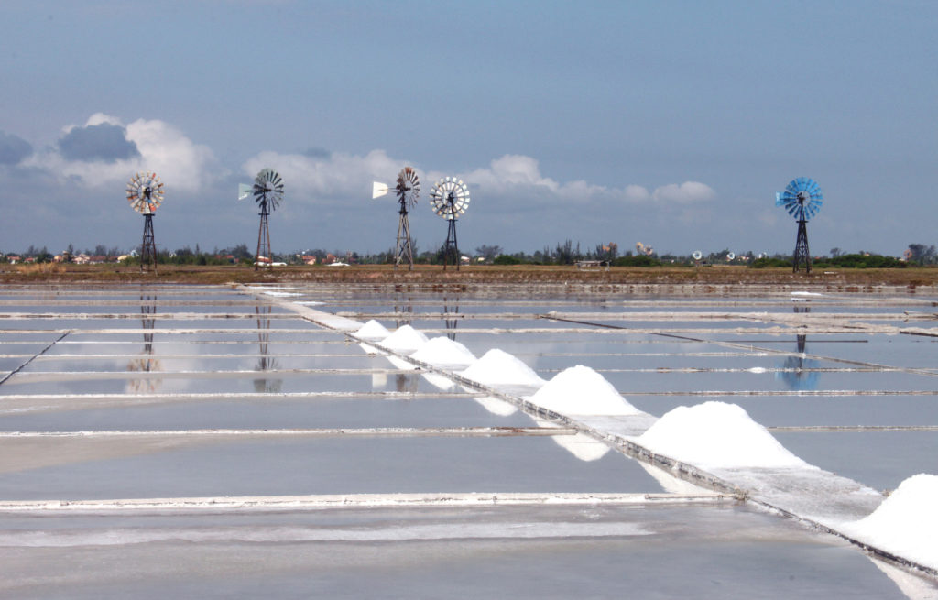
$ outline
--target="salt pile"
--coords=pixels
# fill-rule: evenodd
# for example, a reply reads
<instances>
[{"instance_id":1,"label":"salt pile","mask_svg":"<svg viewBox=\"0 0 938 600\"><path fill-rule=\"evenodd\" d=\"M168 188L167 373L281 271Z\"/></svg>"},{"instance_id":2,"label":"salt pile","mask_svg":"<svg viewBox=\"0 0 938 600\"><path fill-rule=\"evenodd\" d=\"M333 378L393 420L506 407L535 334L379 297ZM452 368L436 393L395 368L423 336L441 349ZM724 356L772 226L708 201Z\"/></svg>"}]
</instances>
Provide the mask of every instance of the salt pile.
<instances>
[{"instance_id":1,"label":"salt pile","mask_svg":"<svg viewBox=\"0 0 938 600\"><path fill-rule=\"evenodd\" d=\"M460 369L467 367L476 361L476 357L462 344L443 336L431 339L411 356L415 359L436 366L445 366Z\"/></svg>"},{"instance_id":2,"label":"salt pile","mask_svg":"<svg viewBox=\"0 0 938 600\"><path fill-rule=\"evenodd\" d=\"M657 453L703 468L729 468L752 467L781 468L804 467L815 469L783 447L764 427L751 419L745 410L736 405L717 401L709 401L693 407L678 407L668 412L637 439L640 444Z\"/></svg>"},{"instance_id":3,"label":"salt pile","mask_svg":"<svg viewBox=\"0 0 938 600\"><path fill-rule=\"evenodd\" d=\"M380 343L386 347L399 353L409 354L414 352L428 342L427 336L409 325L404 325L387 337Z\"/></svg>"},{"instance_id":4,"label":"salt pile","mask_svg":"<svg viewBox=\"0 0 938 600\"><path fill-rule=\"evenodd\" d=\"M358 338L371 341L379 341L389 337L389 332L385 327L375 320L370 320L360 327L355 333Z\"/></svg>"},{"instance_id":5,"label":"salt pile","mask_svg":"<svg viewBox=\"0 0 938 600\"><path fill-rule=\"evenodd\" d=\"M869 516L843 527L846 532L869 544L929 567L938 569L938 521L935 517L935 510L938 505L938 475L919 474L904 480L894 492Z\"/></svg>"},{"instance_id":6,"label":"salt pile","mask_svg":"<svg viewBox=\"0 0 938 600\"><path fill-rule=\"evenodd\" d=\"M588 366L578 365L563 371L554 377L534 394L528 400L542 407L562 414L573 415L623 415L638 414L642 412L628 403L604 377Z\"/></svg>"},{"instance_id":7,"label":"salt pile","mask_svg":"<svg viewBox=\"0 0 938 600\"><path fill-rule=\"evenodd\" d=\"M498 385L539 387L545 383L532 369L516 357L499 349L491 349L485 355L466 369L462 374L466 378L484 385L496 386Z\"/></svg>"}]
</instances>

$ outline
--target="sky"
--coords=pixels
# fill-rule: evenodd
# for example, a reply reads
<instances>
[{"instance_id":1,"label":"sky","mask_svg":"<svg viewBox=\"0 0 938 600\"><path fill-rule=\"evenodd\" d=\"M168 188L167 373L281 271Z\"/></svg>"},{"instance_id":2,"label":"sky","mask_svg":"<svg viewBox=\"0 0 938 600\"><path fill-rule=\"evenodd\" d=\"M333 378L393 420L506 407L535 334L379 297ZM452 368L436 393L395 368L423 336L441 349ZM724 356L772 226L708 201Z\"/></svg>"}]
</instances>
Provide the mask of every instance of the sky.
<instances>
[{"instance_id":1,"label":"sky","mask_svg":"<svg viewBox=\"0 0 938 600\"><path fill-rule=\"evenodd\" d=\"M662 253L720 252L791 253L798 225L774 200L794 177L813 177L824 191L824 207L807 227L812 254L867 251L898 257L910 243L938 244L938 214L931 196L938 187L938 6L932 0L688 1L494 1L106 0L3 0L0 7L0 190L0 252L22 252L30 244L54 251L103 245L127 250L140 243L144 221L125 201L125 184L137 171L154 170L165 185L165 200L153 220L158 248L257 246L257 205L237 199L237 183L251 183L260 169L276 168L286 184L284 201L270 219L271 247L276 254L306 250L379 252L395 246L398 208L393 198L371 199L372 181L394 184L399 169L414 166L423 185L409 221L419 252L440 247L448 225L428 208L431 184L448 175L466 180L472 204L456 226L464 253L484 244L529 253L570 239L586 248L615 241L621 254L641 242Z\"/></svg>"}]
</instances>

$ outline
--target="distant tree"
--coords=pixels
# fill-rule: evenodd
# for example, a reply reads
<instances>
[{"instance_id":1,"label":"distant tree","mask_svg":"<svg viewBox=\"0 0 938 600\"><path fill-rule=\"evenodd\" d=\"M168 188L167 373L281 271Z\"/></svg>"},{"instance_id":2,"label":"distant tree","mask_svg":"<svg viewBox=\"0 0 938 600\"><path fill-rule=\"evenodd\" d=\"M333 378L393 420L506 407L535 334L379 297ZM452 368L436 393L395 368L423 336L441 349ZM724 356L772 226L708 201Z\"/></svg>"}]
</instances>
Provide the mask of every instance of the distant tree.
<instances>
[{"instance_id":1,"label":"distant tree","mask_svg":"<svg viewBox=\"0 0 938 600\"><path fill-rule=\"evenodd\" d=\"M572 240L567 239L562 244L558 243L554 252L557 264L569 265L573 264L579 257L580 254L578 242L575 251L574 249Z\"/></svg>"},{"instance_id":2,"label":"distant tree","mask_svg":"<svg viewBox=\"0 0 938 600\"><path fill-rule=\"evenodd\" d=\"M230 254L234 256L236 260L249 260L253 258L253 256L249 251L245 244L240 244L228 249L223 251L224 254Z\"/></svg>"},{"instance_id":3,"label":"distant tree","mask_svg":"<svg viewBox=\"0 0 938 600\"><path fill-rule=\"evenodd\" d=\"M482 245L475 248L476 254L484 257L488 261L493 261L498 256L502 254L502 247L499 245Z\"/></svg>"},{"instance_id":4,"label":"distant tree","mask_svg":"<svg viewBox=\"0 0 938 600\"><path fill-rule=\"evenodd\" d=\"M94 249L93 256L107 256L108 252L106 245L101 244L97 244Z\"/></svg>"},{"instance_id":5,"label":"distant tree","mask_svg":"<svg viewBox=\"0 0 938 600\"><path fill-rule=\"evenodd\" d=\"M516 256L508 255L497 255L493 260L494 265L517 265L522 263L522 259Z\"/></svg>"},{"instance_id":6,"label":"distant tree","mask_svg":"<svg viewBox=\"0 0 938 600\"><path fill-rule=\"evenodd\" d=\"M842 255L842 251L839 247L835 247L830 250L830 254L832 258L835 258Z\"/></svg>"},{"instance_id":7,"label":"distant tree","mask_svg":"<svg viewBox=\"0 0 938 600\"><path fill-rule=\"evenodd\" d=\"M921 265L928 264L934 264L936 256L936 249L934 245L916 244L910 244L909 247L911 261Z\"/></svg>"}]
</instances>

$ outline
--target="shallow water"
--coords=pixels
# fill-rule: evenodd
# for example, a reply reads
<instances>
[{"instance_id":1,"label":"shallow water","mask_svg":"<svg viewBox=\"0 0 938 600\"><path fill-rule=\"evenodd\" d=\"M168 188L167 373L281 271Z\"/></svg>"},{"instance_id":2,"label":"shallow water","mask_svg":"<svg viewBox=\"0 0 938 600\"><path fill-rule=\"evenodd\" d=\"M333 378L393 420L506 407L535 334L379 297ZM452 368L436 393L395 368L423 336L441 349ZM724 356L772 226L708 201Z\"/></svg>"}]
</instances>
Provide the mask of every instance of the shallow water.
<instances>
[{"instance_id":1,"label":"shallow water","mask_svg":"<svg viewBox=\"0 0 938 600\"><path fill-rule=\"evenodd\" d=\"M120 286L48 291L19 287L0 290L0 316L18 312L43 313L43 318L0 319L0 370L11 371L46 350L0 387L0 432L154 431L130 438L86 437L0 438L0 500L23 499L446 492L661 492L665 489L636 462L601 445L588 451L562 442L572 436L281 437L286 429L532 427L538 424L514 407L473 397L460 387L397 368L381 355L367 355L355 341L297 317L268 297L211 287ZM50 513L0 514L0 558L5 566L0 592L18 597L218 595L255 590L289 596L434 595L548 597L635 595L642 597L904 597L899 587L860 551L785 520L741 507L680 505L670 507L369 510L99 514L78 518ZM795 303L787 295L729 298L559 296L535 299L429 294L378 294L357 289L291 286L287 300L323 302L313 308L362 320L374 317L391 329L407 321L430 336L449 335L479 357L495 347L514 354L546 379L577 363L594 367L636 407L659 416L675 407L714 400L739 404L764 426L938 426L938 338L886 332L881 327L934 327L925 320L907 323L893 315L935 312L930 298L861 296L823 297ZM810 463L882 490L918 472L938 473L938 431L773 431L777 440ZM812 317L844 315L862 325L846 332L796 327L799 313ZM241 438L164 432L215 429L273 430L268 437ZM679 321L660 318L667 313L685 313ZM551 319L554 310L577 323Z\"/></svg>"}]
</instances>

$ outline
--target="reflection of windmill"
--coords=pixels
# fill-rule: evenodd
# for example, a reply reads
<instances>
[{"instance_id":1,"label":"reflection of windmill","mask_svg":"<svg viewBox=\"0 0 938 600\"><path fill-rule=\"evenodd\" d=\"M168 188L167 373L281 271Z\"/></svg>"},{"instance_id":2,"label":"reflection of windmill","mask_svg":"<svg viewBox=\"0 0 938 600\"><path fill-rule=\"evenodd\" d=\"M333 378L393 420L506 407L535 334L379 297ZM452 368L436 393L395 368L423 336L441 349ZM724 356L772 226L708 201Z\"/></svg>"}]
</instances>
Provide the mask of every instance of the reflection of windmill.
<instances>
[{"instance_id":1,"label":"reflection of windmill","mask_svg":"<svg viewBox=\"0 0 938 600\"><path fill-rule=\"evenodd\" d=\"M127 370L131 372L149 373L161 371L161 364L159 359L153 358L154 351L153 345L157 305L157 295L150 296L141 292L140 299L141 307L141 322L143 331L144 347L142 355L133 359L128 363ZM135 393L143 392L154 393L161 384L161 380L145 376L137 379L128 380L128 390Z\"/></svg>"},{"instance_id":2,"label":"reflection of windmill","mask_svg":"<svg viewBox=\"0 0 938 600\"><path fill-rule=\"evenodd\" d=\"M458 271L460 262L460 258L456 236L456 222L459 216L465 213L470 201L469 189L464 182L453 177L446 177L434 184L431 190L431 209L442 218L447 220L449 224L447 237L442 249L444 271L450 256Z\"/></svg>"},{"instance_id":3,"label":"reflection of windmill","mask_svg":"<svg viewBox=\"0 0 938 600\"><path fill-rule=\"evenodd\" d=\"M797 334L796 339L797 354L787 356L782 366L782 371L776 374L777 378L783 380L788 388L794 390L807 390L816 389L818 373L810 370L814 365L814 361L805 358L806 334ZM804 306L794 306L794 313L810 313L810 307Z\"/></svg>"},{"instance_id":4,"label":"reflection of windmill","mask_svg":"<svg viewBox=\"0 0 938 600\"><path fill-rule=\"evenodd\" d=\"M797 272L801 263L804 263L806 274L811 272L811 263L806 228L806 224L820 209L823 204L823 195L819 186L814 180L808 178L800 177L791 181L783 192L776 192L776 205L784 207L797 221L799 226L793 258L793 272Z\"/></svg>"},{"instance_id":5,"label":"reflection of windmill","mask_svg":"<svg viewBox=\"0 0 938 600\"><path fill-rule=\"evenodd\" d=\"M259 347L259 356L256 371L265 372L269 370L276 370L278 366L275 358L270 358L268 349L270 330L270 321L269 316L273 307L269 305L255 305ZM280 393L282 386L282 379L269 379L265 378L254 379L255 392L267 392Z\"/></svg>"},{"instance_id":6,"label":"reflection of windmill","mask_svg":"<svg viewBox=\"0 0 938 600\"><path fill-rule=\"evenodd\" d=\"M239 184L239 194L238 199L242 200L252 193L259 208L260 222L255 260L255 269L261 266L270 266L272 261L268 223L268 215L278 207L283 198L284 186L281 178L278 172L272 169L263 169L257 174L253 187L246 184Z\"/></svg>"},{"instance_id":7,"label":"reflection of windmill","mask_svg":"<svg viewBox=\"0 0 938 600\"><path fill-rule=\"evenodd\" d=\"M453 314L455 315L459 313L459 296L452 300L452 305L445 296L443 299L444 305L443 310L444 314ZM447 337L455 342L456 337L457 319L453 319L444 319L445 327L447 331Z\"/></svg>"},{"instance_id":8,"label":"reflection of windmill","mask_svg":"<svg viewBox=\"0 0 938 600\"><path fill-rule=\"evenodd\" d=\"M399 222L395 254L395 268L400 265L405 256L408 260L409 270L413 270L413 251L411 238L409 230L408 207L415 205L419 196L420 184L419 178L415 170L410 167L406 167L399 172L397 181L396 192L399 204ZM385 195L389 189L385 183L374 182L373 191L373 199Z\"/></svg>"},{"instance_id":9,"label":"reflection of windmill","mask_svg":"<svg viewBox=\"0 0 938 600\"><path fill-rule=\"evenodd\" d=\"M395 304L394 309L396 316L403 317L403 313L407 313L409 314L413 312L413 308L412 299L408 296L400 294L396 294L395 299ZM398 318L396 321L396 327L399 328L404 325L408 325L411 323L411 319L406 319Z\"/></svg>"},{"instance_id":10,"label":"reflection of windmill","mask_svg":"<svg viewBox=\"0 0 938 600\"><path fill-rule=\"evenodd\" d=\"M396 375L396 388L398 392L405 393L414 394L418 391L419 379L419 375L411 373L405 374L401 373Z\"/></svg>"},{"instance_id":11,"label":"reflection of windmill","mask_svg":"<svg viewBox=\"0 0 938 600\"><path fill-rule=\"evenodd\" d=\"M135 211L145 216L145 223L140 258L141 272L145 272L152 264L153 270L157 271L157 256L152 218L164 197L163 184L154 172L137 172L128 183L126 189L126 197Z\"/></svg>"}]
</instances>

